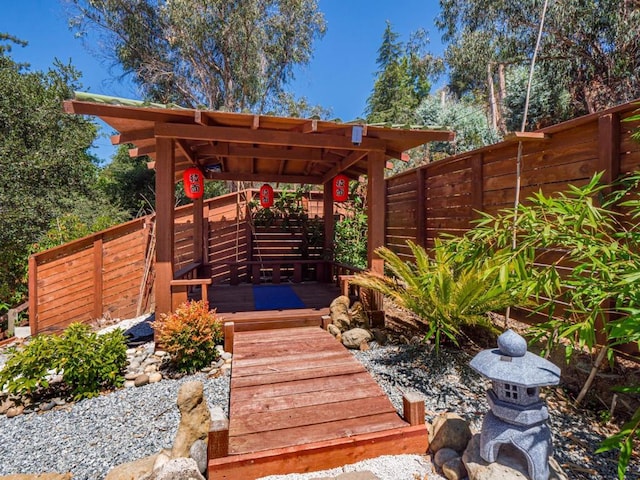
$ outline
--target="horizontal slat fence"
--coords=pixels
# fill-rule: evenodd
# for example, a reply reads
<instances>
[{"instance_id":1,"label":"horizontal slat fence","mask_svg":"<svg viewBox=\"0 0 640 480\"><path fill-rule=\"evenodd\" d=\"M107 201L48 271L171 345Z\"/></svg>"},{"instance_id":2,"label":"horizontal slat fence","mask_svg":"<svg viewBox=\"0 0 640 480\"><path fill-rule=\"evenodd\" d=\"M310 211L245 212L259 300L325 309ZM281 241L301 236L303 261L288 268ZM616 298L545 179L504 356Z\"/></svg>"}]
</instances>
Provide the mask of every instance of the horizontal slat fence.
<instances>
[{"instance_id":1,"label":"horizontal slat fence","mask_svg":"<svg viewBox=\"0 0 640 480\"><path fill-rule=\"evenodd\" d=\"M461 235L472 227L472 220L478 217L477 210L494 214L504 208L513 207L515 199L516 165L518 146L517 140L508 140L500 143L438 161L399 174L386 180L386 245L400 256L410 260L410 253L405 244L407 239L427 248L433 247L435 239L444 233ZM523 146L520 200L524 204L533 193L540 191L549 194L565 191L568 185L583 186L596 172L605 171L603 180L609 183L623 175L640 170L640 143L632 140L631 135L639 127L640 123L624 121L640 107L639 103L629 103L598 113L579 118L540 130L547 138L525 140ZM521 320L532 320L528 317Z\"/></svg>"},{"instance_id":2,"label":"horizontal slat fence","mask_svg":"<svg viewBox=\"0 0 640 480\"><path fill-rule=\"evenodd\" d=\"M153 309L153 272L155 263L153 216L146 216L32 256L29 260L29 321L32 335L43 332L60 332L72 322L88 322L108 315L112 318L130 318ZM203 236L205 240L204 262L210 264L210 273L214 283L228 283L230 279L230 263L243 263L251 259L253 235L248 222L249 202L258 198L258 191L251 189L203 201ZM193 220L193 204L176 208L174 238L174 272L194 262ZM322 216L322 193L311 191L303 203L310 216ZM278 245L272 242L268 248L272 253L281 248L290 249L291 241L287 239ZM246 268L241 268L238 274L246 273Z\"/></svg>"}]
</instances>

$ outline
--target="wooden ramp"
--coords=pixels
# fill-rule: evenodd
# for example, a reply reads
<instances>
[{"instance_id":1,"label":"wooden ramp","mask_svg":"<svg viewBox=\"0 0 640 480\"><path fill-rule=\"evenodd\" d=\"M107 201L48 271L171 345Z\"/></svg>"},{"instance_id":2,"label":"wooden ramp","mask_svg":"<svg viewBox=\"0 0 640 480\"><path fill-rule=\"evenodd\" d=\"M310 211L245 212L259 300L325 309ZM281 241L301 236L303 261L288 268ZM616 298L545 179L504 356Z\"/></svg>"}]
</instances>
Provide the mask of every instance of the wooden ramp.
<instances>
[{"instance_id":1,"label":"wooden ramp","mask_svg":"<svg viewBox=\"0 0 640 480\"><path fill-rule=\"evenodd\" d=\"M220 458L210 458L221 445L220 432L212 432L210 436L209 478L250 480L268 475L322 470L386 454L424 453L428 446L424 415L424 403L405 400L413 420L411 425L400 417L380 387L357 360L327 332L316 326L282 329L236 332L233 343L234 358L232 367L230 409L228 428L228 455Z\"/></svg>"}]
</instances>

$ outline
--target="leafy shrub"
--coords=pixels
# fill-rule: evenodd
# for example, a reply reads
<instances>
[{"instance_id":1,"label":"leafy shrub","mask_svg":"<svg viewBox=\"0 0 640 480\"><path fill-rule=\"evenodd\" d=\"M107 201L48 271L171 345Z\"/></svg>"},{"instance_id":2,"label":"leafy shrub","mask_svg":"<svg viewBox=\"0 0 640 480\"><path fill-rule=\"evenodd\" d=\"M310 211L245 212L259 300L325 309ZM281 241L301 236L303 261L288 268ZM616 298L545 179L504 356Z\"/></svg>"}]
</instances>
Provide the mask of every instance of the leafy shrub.
<instances>
[{"instance_id":1,"label":"leafy shrub","mask_svg":"<svg viewBox=\"0 0 640 480\"><path fill-rule=\"evenodd\" d=\"M29 395L40 389L49 388L48 376L62 373L63 382L70 390L75 400L97 396L102 389L121 385L124 380L121 373L126 365L126 343L122 331L118 329L102 336L93 333L87 325L76 323L69 326L60 337L41 335L35 337L22 349L13 349L4 367L0 372L0 389L6 387L10 394Z\"/></svg>"},{"instance_id":2,"label":"leafy shrub","mask_svg":"<svg viewBox=\"0 0 640 480\"><path fill-rule=\"evenodd\" d=\"M470 268L462 266L459 260L459 254L451 252L450 246L436 240L435 257L431 260L423 248L409 241L408 243L416 262L405 262L392 251L384 247L376 249L376 253L384 260L393 276L382 276L369 272L356 275L352 283L375 290L389 297L402 307L416 314L426 322L428 330L424 339L434 341L437 354L441 343L447 339L456 344L461 327L467 325L483 325L491 329L487 314L492 311L498 311L519 302L505 285L501 284L499 274L489 261L479 262Z\"/></svg>"},{"instance_id":3,"label":"leafy shrub","mask_svg":"<svg viewBox=\"0 0 640 480\"><path fill-rule=\"evenodd\" d=\"M218 353L214 346L222 341L222 325L214 310L209 310L208 303L201 301L192 301L181 304L173 313L161 315L161 318L156 320L153 325L158 343L170 354L179 371L190 373L205 367L218 358Z\"/></svg>"},{"instance_id":4,"label":"leafy shrub","mask_svg":"<svg viewBox=\"0 0 640 480\"><path fill-rule=\"evenodd\" d=\"M47 375L55 364L55 348L56 338L52 336L38 335L30 340L23 349L19 350L14 347L9 350L9 356L4 367L0 372L0 389L6 388L10 394L27 395L32 393L38 389L48 387Z\"/></svg>"},{"instance_id":5,"label":"leafy shrub","mask_svg":"<svg viewBox=\"0 0 640 480\"><path fill-rule=\"evenodd\" d=\"M56 369L63 374L63 382L71 387L74 398L78 399L96 396L102 387L115 386L120 386L124 380L120 373L126 365L126 344L124 336L120 329L116 329L104 335L100 336L93 332L89 326L78 323L69 326L58 340Z\"/></svg>"}]
</instances>

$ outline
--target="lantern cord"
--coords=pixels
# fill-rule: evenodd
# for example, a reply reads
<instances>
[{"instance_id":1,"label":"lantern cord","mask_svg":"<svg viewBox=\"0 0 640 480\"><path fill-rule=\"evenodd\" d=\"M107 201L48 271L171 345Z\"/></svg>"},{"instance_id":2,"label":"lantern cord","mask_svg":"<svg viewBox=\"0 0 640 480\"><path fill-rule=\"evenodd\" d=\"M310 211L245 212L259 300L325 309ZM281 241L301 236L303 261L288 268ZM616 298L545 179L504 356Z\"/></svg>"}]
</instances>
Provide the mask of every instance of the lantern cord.
<instances>
[{"instance_id":1,"label":"lantern cord","mask_svg":"<svg viewBox=\"0 0 640 480\"><path fill-rule=\"evenodd\" d=\"M531 62L529 74L522 122L521 127L521 132L525 131L526 127L530 98L532 84L536 60L540 45L548 6L549 1L545 0L543 7L536 43ZM514 210L512 230L512 250L515 251L517 247L517 231L518 211L520 203L521 180L522 172L522 158L523 144L520 140L518 147L516 165L516 180L515 191ZM510 312L510 307L507 307L505 314L505 328L508 327Z\"/></svg>"}]
</instances>

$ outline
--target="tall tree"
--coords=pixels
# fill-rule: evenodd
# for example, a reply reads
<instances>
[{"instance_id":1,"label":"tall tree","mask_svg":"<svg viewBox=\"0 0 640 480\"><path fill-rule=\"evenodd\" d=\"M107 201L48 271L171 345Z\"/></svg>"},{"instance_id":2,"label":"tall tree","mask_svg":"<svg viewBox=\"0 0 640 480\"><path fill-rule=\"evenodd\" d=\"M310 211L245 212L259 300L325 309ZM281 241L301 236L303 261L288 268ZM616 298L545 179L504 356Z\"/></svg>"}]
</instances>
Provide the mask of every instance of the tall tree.
<instances>
[{"instance_id":1,"label":"tall tree","mask_svg":"<svg viewBox=\"0 0 640 480\"><path fill-rule=\"evenodd\" d=\"M270 109L274 100L293 76L294 67L308 62L311 57L313 41L325 33L325 23L316 0L159 0L71 0L76 10L70 24L81 34L89 28L96 28L106 41L107 52L141 88L145 97L150 100L187 106L234 111L264 111Z\"/></svg>"},{"instance_id":2,"label":"tall tree","mask_svg":"<svg viewBox=\"0 0 640 480\"><path fill-rule=\"evenodd\" d=\"M567 0L550 3L538 62L537 81L547 83L540 91L553 87L558 93L554 99L561 103L564 99L561 89L569 93L570 102L567 109L560 103L550 104L548 112L540 112L535 124L541 125L563 119L556 116L558 111L574 116L596 111L640 96L640 25L639 0ZM451 75L451 87L456 93L481 92L489 104L502 106L511 89L520 88L517 84L509 85L505 77L508 71L528 63L533 50L541 13L541 1L534 0L440 0L441 12L437 22L448 45L445 56Z\"/></svg>"},{"instance_id":3,"label":"tall tree","mask_svg":"<svg viewBox=\"0 0 640 480\"><path fill-rule=\"evenodd\" d=\"M0 214L2 221L0 232L0 302L16 303L24 291L24 276L30 247L40 239L56 218L71 212L87 217L98 215L106 204L94 188L97 169L95 158L88 154L88 150L96 136L96 127L82 116L66 115L61 107L62 100L70 97L77 83L78 73L71 67L57 63L48 72L32 72L15 62L8 54L9 48L0 46ZM10 36L3 36L4 41L11 40Z\"/></svg>"},{"instance_id":4,"label":"tall tree","mask_svg":"<svg viewBox=\"0 0 640 480\"><path fill-rule=\"evenodd\" d=\"M431 86L430 77L438 74L442 68L441 62L426 52L428 38L425 31L421 30L413 34L406 45L398 40L399 35L393 31L391 23L387 21L377 59L378 71L372 92L367 101L366 114L368 122L375 123L410 123L415 121L414 113L421 100L428 94Z\"/></svg>"}]
</instances>

